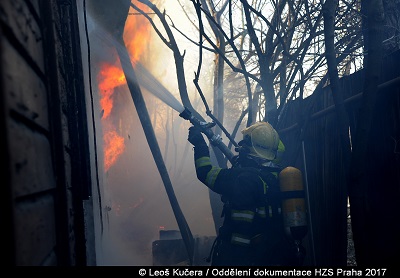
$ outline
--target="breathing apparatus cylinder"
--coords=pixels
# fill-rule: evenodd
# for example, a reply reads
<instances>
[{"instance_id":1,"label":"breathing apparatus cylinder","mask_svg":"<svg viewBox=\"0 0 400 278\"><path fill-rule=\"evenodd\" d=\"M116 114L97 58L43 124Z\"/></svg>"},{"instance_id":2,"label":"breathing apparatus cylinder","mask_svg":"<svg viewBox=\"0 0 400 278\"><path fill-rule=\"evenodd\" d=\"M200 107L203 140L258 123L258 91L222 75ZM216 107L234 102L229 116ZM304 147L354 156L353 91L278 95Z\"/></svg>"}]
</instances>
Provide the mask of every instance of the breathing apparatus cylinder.
<instances>
[{"instance_id":1,"label":"breathing apparatus cylinder","mask_svg":"<svg viewBox=\"0 0 400 278\"><path fill-rule=\"evenodd\" d=\"M285 167L280 173L279 176L280 189L282 193L282 212L285 231L287 235L292 237L296 241L301 241L307 233L307 215L302 175L301 171L294 167Z\"/></svg>"}]
</instances>

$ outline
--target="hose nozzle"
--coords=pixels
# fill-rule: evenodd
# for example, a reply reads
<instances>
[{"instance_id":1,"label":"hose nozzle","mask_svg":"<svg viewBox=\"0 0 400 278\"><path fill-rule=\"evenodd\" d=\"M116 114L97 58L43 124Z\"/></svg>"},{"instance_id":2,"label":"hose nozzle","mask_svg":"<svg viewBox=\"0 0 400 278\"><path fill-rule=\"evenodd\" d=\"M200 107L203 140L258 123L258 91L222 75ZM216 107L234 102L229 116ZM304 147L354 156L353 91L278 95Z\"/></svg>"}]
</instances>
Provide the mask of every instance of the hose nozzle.
<instances>
[{"instance_id":1,"label":"hose nozzle","mask_svg":"<svg viewBox=\"0 0 400 278\"><path fill-rule=\"evenodd\" d=\"M215 122L208 122L202 121L195 117L190 110L186 107L185 107L184 111L183 111L178 115L181 117L186 120L189 120L193 125L198 127L202 129L203 133L205 133L205 129L206 130L215 126Z\"/></svg>"},{"instance_id":2,"label":"hose nozzle","mask_svg":"<svg viewBox=\"0 0 400 278\"><path fill-rule=\"evenodd\" d=\"M184 111L183 111L178 115L181 117L186 120L188 120L195 126L199 128L203 134L205 134L210 141L212 145L217 146L224 154L228 159L228 160L232 162L233 156L232 152L222 143L222 139L220 135L218 135L214 134L211 128L215 126L217 124L214 122L208 122L202 121L195 117L190 110L186 107L185 107Z\"/></svg>"},{"instance_id":3,"label":"hose nozzle","mask_svg":"<svg viewBox=\"0 0 400 278\"><path fill-rule=\"evenodd\" d=\"M186 120L190 120L191 116L192 118L192 113L190 111L187 107L184 107L184 110L178 115L181 117Z\"/></svg>"}]
</instances>

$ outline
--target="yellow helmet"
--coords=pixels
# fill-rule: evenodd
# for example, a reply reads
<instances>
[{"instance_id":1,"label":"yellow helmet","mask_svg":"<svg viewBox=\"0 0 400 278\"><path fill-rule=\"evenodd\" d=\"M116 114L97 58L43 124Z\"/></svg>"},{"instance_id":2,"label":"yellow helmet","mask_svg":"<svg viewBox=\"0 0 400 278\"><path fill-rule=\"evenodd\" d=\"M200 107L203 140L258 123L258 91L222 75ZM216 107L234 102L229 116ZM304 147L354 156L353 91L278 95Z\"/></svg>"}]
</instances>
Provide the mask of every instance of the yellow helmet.
<instances>
[{"instance_id":1,"label":"yellow helmet","mask_svg":"<svg viewBox=\"0 0 400 278\"><path fill-rule=\"evenodd\" d=\"M280 139L279 141L276 157L272 162L276 164L280 164L282 161L285 150L285 146L283 142Z\"/></svg>"},{"instance_id":2,"label":"yellow helmet","mask_svg":"<svg viewBox=\"0 0 400 278\"><path fill-rule=\"evenodd\" d=\"M278 147L280 140L279 136L276 130L267 122L258 122L242 130L243 138L246 139L247 135L250 139L251 143L249 150L250 150L250 155L256 156L264 159L271 160L275 159L277 153Z\"/></svg>"}]
</instances>

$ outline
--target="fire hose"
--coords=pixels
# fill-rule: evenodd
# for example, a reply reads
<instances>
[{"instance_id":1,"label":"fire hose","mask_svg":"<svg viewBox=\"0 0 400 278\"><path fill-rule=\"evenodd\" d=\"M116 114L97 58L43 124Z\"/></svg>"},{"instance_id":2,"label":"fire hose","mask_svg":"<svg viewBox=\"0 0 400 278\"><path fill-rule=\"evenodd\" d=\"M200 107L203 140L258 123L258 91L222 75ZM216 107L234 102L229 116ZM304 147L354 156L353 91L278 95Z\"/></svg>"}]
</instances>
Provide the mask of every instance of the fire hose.
<instances>
[{"instance_id":1,"label":"fire hose","mask_svg":"<svg viewBox=\"0 0 400 278\"><path fill-rule=\"evenodd\" d=\"M206 135L212 145L218 148L232 164L234 156L230 149L222 142L222 139L220 135L216 135L212 130L212 127L216 126L214 122L208 122L202 121L195 117L188 108L185 107L184 111L179 114L179 116L186 120L188 120L195 126L199 128L200 128L201 132Z\"/></svg>"}]
</instances>

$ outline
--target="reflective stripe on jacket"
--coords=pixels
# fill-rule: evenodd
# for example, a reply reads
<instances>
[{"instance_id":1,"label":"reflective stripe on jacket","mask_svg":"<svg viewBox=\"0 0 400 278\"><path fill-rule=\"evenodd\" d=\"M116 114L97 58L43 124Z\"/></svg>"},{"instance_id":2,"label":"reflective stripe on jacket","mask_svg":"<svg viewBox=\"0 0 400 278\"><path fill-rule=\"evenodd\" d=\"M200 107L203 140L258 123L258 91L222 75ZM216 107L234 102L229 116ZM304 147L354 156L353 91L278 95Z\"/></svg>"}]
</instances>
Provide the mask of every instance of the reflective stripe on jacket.
<instances>
[{"instance_id":1,"label":"reflective stripe on jacket","mask_svg":"<svg viewBox=\"0 0 400 278\"><path fill-rule=\"evenodd\" d=\"M224 222L221 237L233 244L237 244L243 246L247 246L251 244L253 238L265 232L268 225L268 219L274 216L274 210L268 201L269 197L269 193L277 183L273 185L270 178L268 182L261 170L256 168L222 168L213 166L210 159L208 146L197 146L195 149L195 163L197 178L213 191L221 195L224 203ZM270 175L274 179L274 175Z\"/></svg>"}]
</instances>

